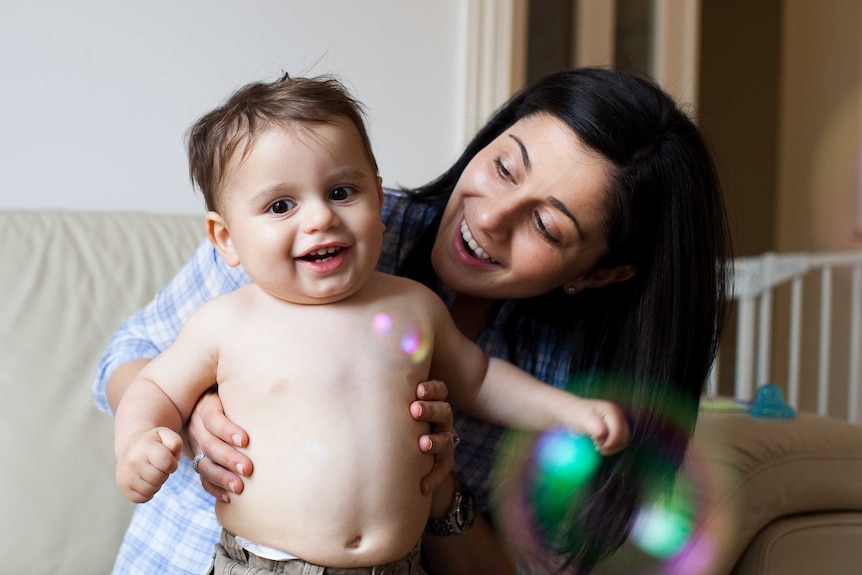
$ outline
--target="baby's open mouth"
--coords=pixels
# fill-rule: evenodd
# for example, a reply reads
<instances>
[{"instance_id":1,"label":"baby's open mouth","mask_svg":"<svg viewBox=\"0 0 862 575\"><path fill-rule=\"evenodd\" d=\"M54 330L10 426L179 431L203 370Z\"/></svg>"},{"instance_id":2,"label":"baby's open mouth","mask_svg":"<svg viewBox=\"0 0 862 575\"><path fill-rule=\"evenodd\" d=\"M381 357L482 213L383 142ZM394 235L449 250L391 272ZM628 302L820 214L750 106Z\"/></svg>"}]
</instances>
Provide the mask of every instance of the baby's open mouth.
<instances>
[{"instance_id":1,"label":"baby's open mouth","mask_svg":"<svg viewBox=\"0 0 862 575\"><path fill-rule=\"evenodd\" d=\"M317 263L322 263L334 257L344 249L340 247L333 247L329 248L324 248L313 251L299 258L302 260Z\"/></svg>"},{"instance_id":2,"label":"baby's open mouth","mask_svg":"<svg viewBox=\"0 0 862 575\"><path fill-rule=\"evenodd\" d=\"M487 254L478 244L473 237L467 225L466 220L462 220L460 228L462 239L466 248L478 259L490 263L496 263L496 261Z\"/></svg>"}]
</instances>

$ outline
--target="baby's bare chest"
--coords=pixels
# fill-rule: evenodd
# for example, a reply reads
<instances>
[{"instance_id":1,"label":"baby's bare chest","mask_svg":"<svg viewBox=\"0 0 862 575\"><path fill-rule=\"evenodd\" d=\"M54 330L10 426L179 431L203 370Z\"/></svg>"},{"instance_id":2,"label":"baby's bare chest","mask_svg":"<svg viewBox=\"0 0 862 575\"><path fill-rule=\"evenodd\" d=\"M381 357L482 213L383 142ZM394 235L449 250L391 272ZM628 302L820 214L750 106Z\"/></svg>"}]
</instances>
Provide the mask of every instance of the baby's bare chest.
<instances>
[{"instance_id":1,"label":"baby's bare chest","mask_svg":"<svg viewBox=\"0 0 862 575\"><path fill-rule=\"evenodd\" d=\"M327 306L310 306L295 313L275 314L249 314L230 331L221 348L219 359L219 385L234 387L233 392L261 399L268 397L275 401L303 398L307 401L343 399L394 394L398 397L415 397L415 384L428 378L433 336L429 324L406 305L393 306L379 306L361 310L334 310Z\"/></svg>"}]
</instances>

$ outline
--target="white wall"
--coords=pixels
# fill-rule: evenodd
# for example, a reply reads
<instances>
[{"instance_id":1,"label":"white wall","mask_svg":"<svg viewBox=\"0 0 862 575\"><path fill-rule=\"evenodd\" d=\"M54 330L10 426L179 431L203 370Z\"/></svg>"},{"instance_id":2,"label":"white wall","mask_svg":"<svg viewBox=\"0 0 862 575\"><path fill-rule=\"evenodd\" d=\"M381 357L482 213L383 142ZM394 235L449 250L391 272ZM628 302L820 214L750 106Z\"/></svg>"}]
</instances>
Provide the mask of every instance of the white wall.
<instances>
[{"instance_id":1,"label":"white wall","mask_svg":"<svg viewBox=\"0 0 862 575\"><path fill-rule=\"evenodd\" d=\"M432 3L395 0L139 0L1 0L0 15L0 209L68 209L203 213L203 202L188 181L183 136L189 125L243 83L274 78L283 70L295 74L336 73L368 108L371 135L385 185L419 185L439 174L455 157L462 143L464 87L465 9L461 0L436 0Z\"/></svg>"}]
</instances>

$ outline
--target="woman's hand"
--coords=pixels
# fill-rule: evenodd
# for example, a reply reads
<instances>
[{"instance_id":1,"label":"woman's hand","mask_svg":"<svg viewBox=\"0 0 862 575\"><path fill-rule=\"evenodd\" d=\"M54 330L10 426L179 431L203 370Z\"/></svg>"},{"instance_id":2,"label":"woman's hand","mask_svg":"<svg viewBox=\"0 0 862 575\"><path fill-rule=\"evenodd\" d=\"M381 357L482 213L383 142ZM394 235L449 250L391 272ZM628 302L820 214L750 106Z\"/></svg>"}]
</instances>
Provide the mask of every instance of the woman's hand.
<instances>
[{"instance_id":1,"label":"woman's hand","mask_svg":"<svg viewBox=\"0 0 862 575\"><path fill-rule=\"evenodd\" d=\"M458 436L454 429L451 405L445 401L449 390L443 382L434 380L418 383L416 391L417 400L410 405L410 413L414 420L431 424L431 433L419 437L419 446L421 451L434 456L434 464L432 470L420 482L420 488L423 494L433 492L454 469L454 452Z\"/></svg>"},{"instance_id":2,"label":"woman's hand","mask_svg":"<svg viewBox=\"0 0 862 575\"><path fill-rule=\"evenodd\" d=\"M251 460L235 448L247 446L248 436L244 430L230 421L225 415L222 403L216 391L212 390L202 396L195 407L187 426L187 433L193 454L205 453L205 457L199 461L197 468L204 488L207 492L226 503L230 502L230 493L241 493L244 487L242 478L251 475L253 468Z\"/></svg>"}]
</instances>

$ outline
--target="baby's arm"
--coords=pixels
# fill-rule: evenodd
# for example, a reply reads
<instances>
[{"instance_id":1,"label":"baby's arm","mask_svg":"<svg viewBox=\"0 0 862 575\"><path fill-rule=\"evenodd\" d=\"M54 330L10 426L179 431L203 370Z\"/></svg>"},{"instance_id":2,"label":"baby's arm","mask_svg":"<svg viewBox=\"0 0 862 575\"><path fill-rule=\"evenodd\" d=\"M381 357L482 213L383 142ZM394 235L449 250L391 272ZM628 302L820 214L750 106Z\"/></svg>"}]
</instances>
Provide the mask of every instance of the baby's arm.
<instances>
[{"instance_id":1,"label":"baby's arm","mask_svg":"<svg viewBox=\"0 0 862 575\"><path fill-rule=\"evenodd\" d=\"M624 449L629 441L629 428L624 412L618 405L608 401L582 398L544 383L509 363L492 357L487 370L477 394L468 409L478 417L512 427L533 430L544 430L558 425L589 436L603 455L611 455Z\"/></svg>"},{"instance_id":2,"label":"baby's arm","mask_svg":"<svg viewBox=\"0 0 862 575\"><path fill-rule=\"evenodd\" d=\"M488 358L481 348L460 333L447 312L441 316L438 308L435 312L435 344L432 362L432 376L447 382L451 403L478 419L504 426L538 431L560 426L591 436L601 454L608 455L621 451L629 442L629 427L623 411L616 403L600 400L584 399L540 381L512 364L496 358Z\"/></svg>"},{"instance_id":3,"label":"baby's arm","mask_svg":"<svg viewBox=\"0 0 862 575\"><path fill-rule=\"evenodd\" d=\"M124 393L118 406L115 419L115 454L117 458L116 481L121 492L134 502L139 503L150 500L177 467L182 448L182 440L179 433L199 397L216 379L215 327L213 319L205 306L188 320L174 343L145 367Z\"/></svg>"},{"instance_id":4,"label":"baby's arm","mask_svg":"<svg viewBox=\"0 0 862 575\"><path fill-rule=\"evenodd\" d=\"M139 376L129 385L118 406L115 419L115 454L117 459L116 480L120 491L133 502L142 503L150 500L177 467L182 450L182 439L177 431L182 425L182 419L175 405L154 381Z\"/></svg>"}]
</instances>

